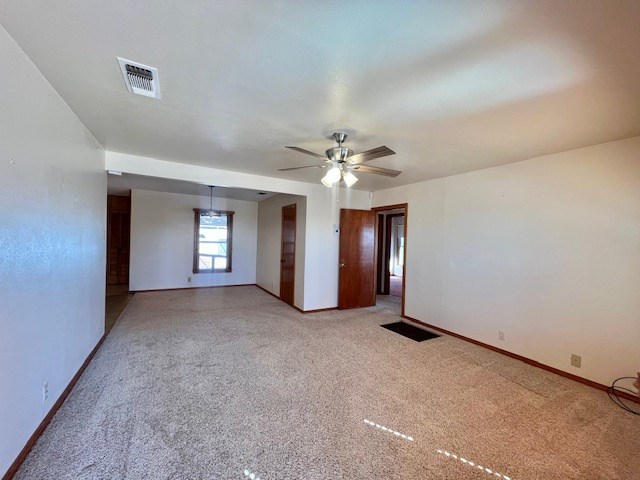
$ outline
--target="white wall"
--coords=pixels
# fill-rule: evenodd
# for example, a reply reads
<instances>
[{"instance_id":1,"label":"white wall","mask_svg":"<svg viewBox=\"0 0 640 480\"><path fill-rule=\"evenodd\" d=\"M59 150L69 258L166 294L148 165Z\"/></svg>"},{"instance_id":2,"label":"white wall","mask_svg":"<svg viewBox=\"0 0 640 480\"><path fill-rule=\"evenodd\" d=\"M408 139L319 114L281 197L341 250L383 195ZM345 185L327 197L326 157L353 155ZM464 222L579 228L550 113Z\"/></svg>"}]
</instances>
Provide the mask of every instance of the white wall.
<instances>
[{"instance_id":1,"label":"white wall","mask_svg":"<svg viewBox=\"0 0 640 480\"><path fill-rule=\"evenodd\" d=\"M305 249L304 294L304 310L311 310L337 307L339 238L334 232L333 227L339 224L340 212L341 208L364 209L371 209L371 200L368 192L339 188L329 189L321 185L310 185L311 193L307 197Z\"/></svg>"},{"instance_id":2,"label":"white wall","mask_svg":"<svg viewBox=\"0 0 640 480\"><path fill-rule=\"evenodd\" d=\"M233 222L232 255L232 272L192 274L193 263L194 208L209 208L209 197L138 190L132 190L131 235L130 291L244 284L254 284L256 279L257 219L258 203L254 202L220 198L213 198L213 209L234 211ZM188 277L192 277L192 283L188 284Z\"/></svg>"},{"instance_id":3,"label":"white wall","mask_svg":"<svg viewBox=\"0 0 640 480\"><path fill-rule=\"evenodd\" d=\"M0 27L0 357L0 477L8 469L44 417L81 366L104 332L106 187L103 151L74 114L4 30ZM43 385L47 381L49 388L48 400L43 401Z\"/></svg>"},{"instance_id":4,"label":"white wall","mask_svg":"<svg viewBox=\"0 0 640 480\"><path fill-rule=\"evenodd\" d=\"M377 192L374 196L374 206L408 202L406 315L538 361L544 364L605 384L620 376L636 374L640 361L640 136L629 139L546 156L508 165ZM582 368L570 367L571 353L582 355ZM498 341L498 330L506 331L506 341Z\"/></svg>"},{"instance_id":5,"label":"white wall","mask_svg":"<svg viewBox=\"0 0 640 480\"><path fill-rule=\"evenodd\" d=\"M277 296L280 295L281 240L282 228L282 206L296 204L296 236L294 305L300 309L304 308L304 276L306 216L306 197L280 194L260 202L258 209L258 244L256 277L258 285Z\"/></svg>"},{"instance_id":6,"label":"white wall","mask_svg":"<svg viewBox=\"0 0 640 480\"><path fill-rule=\"evenodd\" d=\"M310 310L335 307L337 303L338 271L338 237L333 234L332 225L339 223L339 208L369 209L371 204L369 192L346 189L329 189L320 184L312 184L256 175L166 161L152 158L107 151L105 155L106 168L127 173L173 179L224 186L262 190L305 196L307 200L306 211L304 290L304 310Z\"/></svg>"}]
</instances>

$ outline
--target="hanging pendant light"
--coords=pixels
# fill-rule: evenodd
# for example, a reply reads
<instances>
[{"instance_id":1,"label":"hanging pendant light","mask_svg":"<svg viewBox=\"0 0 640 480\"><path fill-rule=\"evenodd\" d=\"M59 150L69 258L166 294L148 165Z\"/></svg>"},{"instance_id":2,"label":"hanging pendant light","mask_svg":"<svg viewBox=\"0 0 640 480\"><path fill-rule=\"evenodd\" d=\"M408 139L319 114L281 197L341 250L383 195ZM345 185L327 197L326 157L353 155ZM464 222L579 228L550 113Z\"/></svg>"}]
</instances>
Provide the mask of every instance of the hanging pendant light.
<instances>
[{"instance_id":1,"label":"hanging pendant light","mask_svg":"<svg viewBox=\"0 0 640 480\"><path fill-rule=\"evenodd\" d=\"M202 211L202 214L211 217L219 217L222 215L221 214L213 209L213 190L216 186L209 186L210 191L210 195L209 210L207 211Z\"/></svg>"}]
</instances>

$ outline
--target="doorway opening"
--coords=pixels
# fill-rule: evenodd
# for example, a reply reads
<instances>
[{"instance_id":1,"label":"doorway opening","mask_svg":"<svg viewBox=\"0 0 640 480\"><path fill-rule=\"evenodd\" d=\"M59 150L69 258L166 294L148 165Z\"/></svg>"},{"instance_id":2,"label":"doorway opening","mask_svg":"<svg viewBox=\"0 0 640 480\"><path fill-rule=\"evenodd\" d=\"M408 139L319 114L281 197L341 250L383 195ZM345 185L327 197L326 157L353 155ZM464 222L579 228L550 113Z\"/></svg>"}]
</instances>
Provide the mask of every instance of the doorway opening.
<instances>
[{"instance_id":1,"label":"doorway opening","mask_svg":"<svg viewBox=\"0 0 640 480\"><path fill-rule=\"evenodd\" d=\"M295 288L295 267L296 233L297 209L295 204L282 206L282 222L281 245L280 291L280 299L289 305L294 306Z\"/></svg>"},{"instance_id":2,"label":"doorway opening","mask_svg":"<svg viewBox=\"0 0 640 480\"><path fill-rule=\"evenodd\" d=\"M129 290L130 229L131 196L108 195L107 202L107 254L106 277L105 326L105 333L108 333L131 297Z\"/></svg>"},{"instance_id":3,"label":"doorway opening","mask_svg":"<svg viewBox=\"0 0 640 480\"><path fill-rule=\"evenodd\" d=\"M400 315L404 315L406 274L406 245L408 204L398 204L373 208L377 215L377 245L376 286L376 303Z\"/></svg>"}]
</instances>

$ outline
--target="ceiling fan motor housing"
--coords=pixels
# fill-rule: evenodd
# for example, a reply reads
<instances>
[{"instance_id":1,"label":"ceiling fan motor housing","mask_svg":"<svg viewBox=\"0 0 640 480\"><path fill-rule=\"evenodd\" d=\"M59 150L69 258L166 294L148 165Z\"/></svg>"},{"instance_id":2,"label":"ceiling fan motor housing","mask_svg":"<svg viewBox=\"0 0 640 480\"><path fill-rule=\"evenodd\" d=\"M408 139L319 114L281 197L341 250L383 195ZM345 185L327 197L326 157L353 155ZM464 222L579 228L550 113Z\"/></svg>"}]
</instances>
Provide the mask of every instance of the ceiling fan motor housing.
<instances>
[{"instance_id":1,"label":"ceiling fan motor housing","mask_svg":"<svg viewBox=\"0 0 640 480\"><path fill-rule=\"evenodd\" d=\"M355 153L350 149L346 147L339 146L337 147L329 148L325 152L329 160L333 162L345 162L347 158Z\"/></svg>"}]
</instances>

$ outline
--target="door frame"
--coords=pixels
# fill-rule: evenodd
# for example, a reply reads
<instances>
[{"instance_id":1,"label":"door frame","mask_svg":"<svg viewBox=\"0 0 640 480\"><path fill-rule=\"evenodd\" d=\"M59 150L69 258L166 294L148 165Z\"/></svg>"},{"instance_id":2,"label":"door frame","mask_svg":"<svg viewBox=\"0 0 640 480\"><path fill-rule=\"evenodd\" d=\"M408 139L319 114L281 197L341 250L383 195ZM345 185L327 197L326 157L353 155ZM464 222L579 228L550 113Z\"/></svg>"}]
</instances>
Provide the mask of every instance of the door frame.
<instances>
[{"instance_id":1,"label":"door frame","mask_svg":"<svg viewBox=\"0 0 640 480\"><path fill-rule=\"evenodd\" d=\"M402 203L375 207L370 209L378 214L377 219L380 220L380 214L386 211L392 210L403 209L405 213L401 214L402 213L388 215L385 217L399 216L404 215L404 240L403 263L403 267L401 305L401 316L405 316L406 275L406 269L407 247L408 243L407 239L408 225L408 203ZM390 255L390 241L387 241L385 248L384 256L386 257L388 252ZM384 280L386 289L386 291L389 291L388 283L389 281L389 275L386 275ZM377 286L380 276L380 271L376 269L376 284ZM390 235L390 229L388 229L384 238L389 239ZM384 267L379 260L376 265L380 268L384 268ZM383 246L377 246L377 251ZM390 218L387 218L386 222L390 222ZM378 233L377 238L380 239L380 233ZM384 257L382 262L384 265Z\"/></svg>"},{"instance_id":2,"label":"door frame","mask_svg":"<svg viewBox=\"0 0 640 480\"><path fill-rule=\"evenodd\" d=\"M107 288L111 285L125 285L129 286L130 282L131 246L131 190L129 190L129 195L119 195L107 194L106 231L106 262L105 275ZM111 235L113 226L111 220L111 213L126 214L128 217L126 239L126 250L127 254L126 267L126 283L120 281L121 274L120 257L118 253L118 281L115 283L110 283L111 251ZM119 228L120 237L122 238L122 229ZM124 208L120 208L123 203L127 206ZM126 197L126 202L121 200Z\"/></svg>"},{"instance_id":3,"label":"door frame","mask_svg":"<svg viewBox=\"0 0 640 480\"><path fill-rule=\"evenodd\" d=\"M377 278L379 279L382 269L385 269L385 275L381 290L378 294L388 295L390 291L390 280L391 272L388 268L389 263L391 260L391 246L393 219L401 217L404 218L405 214L403 213L393 213L395 214L380 215L385 217L384 229L380 229L379 235L379 239L382 236L381 244L385 246L383 252L378 251L378 265L380 269L377 273ZM380 235L381 231L384 230L384 235Z\"/></svg>"},{"instance_id":4,"label":"door frame","mask_svg":"<svg viewBox=\"0 0 640 480\"><path fill-rule=\"evenodd\" d=\"M297 203L281 206L281 241L280 270L280 279L279 298L286 303L293 307L295 306L295 274L296 270L297 230ZM290 304L282 298L283 272L282 273L284 262L284 230L285 226L284 217L285 209L292 209L294 210L294 229L293 234L294 238L293 245L294 250L293 253L293 293Z\"/></svg>"}]
</instances>

